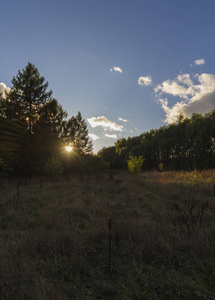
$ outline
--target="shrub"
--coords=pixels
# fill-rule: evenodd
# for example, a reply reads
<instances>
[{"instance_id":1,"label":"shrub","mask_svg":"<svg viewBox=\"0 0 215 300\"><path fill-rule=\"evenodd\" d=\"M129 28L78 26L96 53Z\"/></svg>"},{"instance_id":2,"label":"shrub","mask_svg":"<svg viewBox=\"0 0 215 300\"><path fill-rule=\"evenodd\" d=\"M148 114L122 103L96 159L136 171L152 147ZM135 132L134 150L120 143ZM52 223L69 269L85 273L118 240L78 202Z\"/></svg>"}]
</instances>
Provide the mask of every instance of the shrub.
<instances>
[{"instance_id":1,"label":"shrub","mask_svg":"<svg viewBox=\"0 0 215 300\"><path fill-rule=\"evenodd\" d=\"M144 162L145 159L141 156L135 156L131 155L130 154L129 159L127 162L128 166L128 170L132 173L136 173L140 171Z\"/></svg>"},{"instance_id":2,"label":"shrub","mask_svg":"<svg viewBox=\"0 0 215 300\"><path fill-rule=\"evenodd\" d=\"M85 171L88 173L92 173L101 172L107 170L109 167L109 163L105 161L97 156L88 156L85 168Z\"/></svg>"},{"instance_id":3,"label":"shrub","mask_svg":"<svg viewBox=\"0 0 215 300\"><path fill-rule=\"evenodd\" d=\"M158 167L161 172L165 170L164 164L163 163L159 163L158 166Z\"/></svg>"}]
</instances>

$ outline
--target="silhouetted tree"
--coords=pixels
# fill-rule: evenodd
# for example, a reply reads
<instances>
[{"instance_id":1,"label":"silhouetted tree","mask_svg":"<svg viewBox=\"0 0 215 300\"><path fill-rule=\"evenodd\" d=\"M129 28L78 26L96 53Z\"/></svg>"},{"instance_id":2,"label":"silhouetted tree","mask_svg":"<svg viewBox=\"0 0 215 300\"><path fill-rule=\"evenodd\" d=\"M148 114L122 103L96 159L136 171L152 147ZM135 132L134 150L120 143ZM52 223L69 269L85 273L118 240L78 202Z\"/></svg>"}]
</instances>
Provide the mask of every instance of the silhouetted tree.
<instances>
[{"instance_id":1,"label":"silhouetted tree","mask_svg":"<svg viewBox=\"0 0 215 300\"><path fill-rule=\"evenodd\" d=\"M47 128L45 129L49 131L49 133L61 136L63 132L63 127L65 123L65 119L68 115L66 111L63 110L61 105L60 105L56 99L50 99L52 100L46 102L40 110L40 121L38 124L38 128Z\"/></svg>"},{"instance_id":2,"label":"silhouetted tree","mask_svg":"<svg viewBox=\"0 0 215 300\"><path fill-rule=\"evenodd\" d=\"M70 145L74 148L73 149L80 153L82 152L84 153L88 153L92 152L93 147L92 142L88 135L87 125L80 112L79 111L76 117L74 117L70 118L64 125L64 130L62 136L66 144Z\"/></svg>"},{"instance_id":3,"label":"silhouetted tree","mask_svg":"<svg viewBox=\"0 0 215 300\"><path fill-rule=\"evenodd\" d=\"M13 77L12 82L13 85L11 89L6 95L5 99L1 101L0 112L0 136L2 144L0 156L9 156L14 158L14 166L17 172L21 172L25 174L33 172L37 169L36 172L40 172L44 164L45 159L54 149L60 130L65 113L55 99L51 99L52 91L47 91L48 85L44 78L40 75L38 70L33 64L29 63L21 72L19 69L17 76ZM54 133L54 135L50 135L50 131Z\"/></svg>"},{"instance_id":4,"label":"silhouetted tree","mask_svg":"<svg viewBox=\"0 0 215 300\"><path fill-rule=\"evenodd\" d=\"M45 82L45 78L41 76L38 70L33 64L29 63L21 72L19 69L17 76L13 77L12 82L13 85L10 92L6 94L7 107L6 112L7 117L16 122L22 121L22 123L30 133L34 133L34 127L36 123L40 120L40 112L43 107L45 103L51 100L52 91L47 91L48 86L48 82Z\"/></svg>"}]
</instances>

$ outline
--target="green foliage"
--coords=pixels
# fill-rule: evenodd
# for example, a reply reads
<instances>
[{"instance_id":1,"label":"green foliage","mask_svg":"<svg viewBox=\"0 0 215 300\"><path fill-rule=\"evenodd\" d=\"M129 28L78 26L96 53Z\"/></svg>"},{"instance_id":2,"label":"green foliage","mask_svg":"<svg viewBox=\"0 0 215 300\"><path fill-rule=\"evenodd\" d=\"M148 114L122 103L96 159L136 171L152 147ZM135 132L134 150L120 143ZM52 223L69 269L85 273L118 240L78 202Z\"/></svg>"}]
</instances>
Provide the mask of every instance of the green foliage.
<instances>
[{"instance_id":1,"label":"green foliage","mask_svg":"<svg viewBox=\"0 0 215 300\"><path fill-rule=\"evenodd\" d=\"M110 147L106 147L102 148L97 154L98 157L109 164L109 167L113 169L115 168L119 168L121 167L120 162L119 155L117 154L114 146Z\"/></svg>"},{"instance_id":2,"label":"green foliage","mask_svg":"<svg viewBox=\"0 0 215 300\"><path fill-rule=\"evenodd\" d=\"M89 173L93 173L102 172L108 169L109 167L109 163L105 161L97 156L88 156L87 159L86 167L85 168L85 172Z\"/></svg>"},{"instance_id":3,"label":"green foliage","mask_svg":"<svg viewBox=\"0 0 215 300\"><path fill-rule=\"evenodd\" d=\"M163 163L159 163L161 164L158 164L158 167L161 172L164 171L165 168Z\"/></svg>"},{"instance_id":4,"label":"green foliage","mask_svg":"<svg viewBox=\"0 0 215 300\"><path fill-rule=\"evenodd\" d=\"M63 173L62 160L57 157L53 157L47 161L45 165L45 174L52 177L56 177L62 174Z\"/></svg>"},{"instance_id":5,"label":"green foliage","mask_svg":"<svg viewBox=\"0 0 215 300\"><path fill-rule=\"evenodd\" d=\"M128 166L128 170L132 173L136 173L140 171L144 162L144 158L141 156L135 157L137 156L130 155L129 158L128 162L127 160Z\"/></svg>"},{"instance_id":6,"label":"green foliage","mask_svg":"<svg viewBox=\"0 0 215 300\"><path fill-rule=\"evenodd\" d=\"M166 170L192 170L195 168L199 169L215 168L215 110L213 110L205 115L197 114L193 114L191 119L185 119L181 114L179 117L177 122L169 125L170 126L164 126L158 129L143 133L139 136L125 139L125 138L118 140L115 144L115 148L111 147L102 149L99 154L102 158L110 163L110 167L115 168L125 168L130 154L137 157L142 155L145 159L143 169L147 170L152 169L156 169L161 162Z\"/></svg>"}]
</instances>

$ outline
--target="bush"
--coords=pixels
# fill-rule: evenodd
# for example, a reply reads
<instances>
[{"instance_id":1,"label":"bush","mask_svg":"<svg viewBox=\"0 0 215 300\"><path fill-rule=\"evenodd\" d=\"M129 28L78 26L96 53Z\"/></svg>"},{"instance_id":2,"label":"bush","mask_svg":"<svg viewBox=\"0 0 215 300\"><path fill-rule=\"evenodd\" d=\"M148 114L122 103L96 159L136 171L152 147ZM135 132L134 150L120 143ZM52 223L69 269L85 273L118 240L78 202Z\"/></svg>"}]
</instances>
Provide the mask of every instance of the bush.
<instances>
[{"instance_id":1,"label":"bush","mask_svg":"<svg viewBox=\"0 0 215 300\"><path fill-rule=\"evenodd\" d=\"M87 160L87 165L86 163L85 171L88 173L92 173L101 172L106 170L109 169L110 166L108 162L105 161L97 156L89 156Z\"/></svg>"},{"instance_id":2,"label":"bush","mask_svg":"<svg viewBox=\"0 0 215 300\"><path fill-rule=\"evenodd\" d=\"M131 155L130 154L129 159L127 162L128 166L128 170L132 173L136 173L140 171L144 162L145 159L141 156L136 157L136 156Z\"/></svg>"},{"instance_id":3,"label":"bush","mask_svg":"<svg viewBox=\"0 0 215 300\"><path fill-rule=\"evenodd\" d=\"M158 164L158 167L161 172L165 170L164 164L163 163L159 163L161 164Z\"/></svg>"},{"instance_id":4,"label":"bush","mask_svg":"<svg viewBox=\"0 0 215 300\"><path fill-rule=\"evenodd\" d=\"M57 157L53 157L47 161L45 165L45 174L51 176L51 177L55 177L62 174L63 172L62 161Z\"/></svg>"}]
</instances>

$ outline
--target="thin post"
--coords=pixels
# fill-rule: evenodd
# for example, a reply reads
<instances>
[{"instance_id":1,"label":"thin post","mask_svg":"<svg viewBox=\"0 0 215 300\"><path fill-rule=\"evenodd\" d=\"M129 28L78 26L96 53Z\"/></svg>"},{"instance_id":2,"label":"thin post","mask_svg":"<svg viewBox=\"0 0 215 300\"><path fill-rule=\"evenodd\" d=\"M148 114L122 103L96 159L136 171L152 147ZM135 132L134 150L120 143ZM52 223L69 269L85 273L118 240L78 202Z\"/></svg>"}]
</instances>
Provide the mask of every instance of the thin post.
<instances>
[{"instance_id":1,"label":"thin post","mask_svg":"<svg viewBox=\"0 0 215 300\"><path fill-rule=\"evenodd\" d=\"M111 217L109 217L108 222L108 233L109 249L109 269L111 272L112 266L112 222Z\"/></svg>"}]
</instances>

